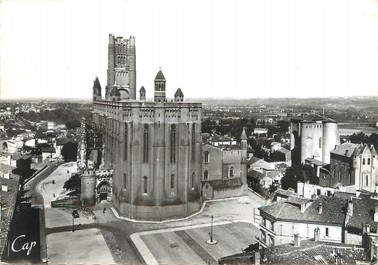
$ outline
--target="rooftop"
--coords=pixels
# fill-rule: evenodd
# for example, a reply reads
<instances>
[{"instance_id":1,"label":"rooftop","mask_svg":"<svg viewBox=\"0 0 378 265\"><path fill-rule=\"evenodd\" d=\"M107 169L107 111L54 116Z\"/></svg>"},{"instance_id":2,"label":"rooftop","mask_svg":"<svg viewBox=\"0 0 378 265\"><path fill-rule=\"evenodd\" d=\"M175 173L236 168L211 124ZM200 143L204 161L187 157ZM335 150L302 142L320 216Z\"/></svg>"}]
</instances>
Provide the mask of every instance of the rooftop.
<instances>
[{"instance_id":1,"label":"rooftop","mask_svg":"<svg viewBox=\"0 0 378 265\"><path fill-rule=\"evenodd\" d=\"M348 224L347 222L346 227L354 229L361 230L362 232L362 224L365 223L370 224L370 230L373 232L377 232L377 222L374 222L375 207L378 206L378 200L370 197L370 195L365 194L361 194L357 197L351 197L353 205L353 215L349 219Z\"/></svg>"},{"instance_id":2,"label":"rooftop","mask_svg":"<svg viewBox=\"0 0 378 265\"><path fill-rule=\"evenodd\" d=\"M0 201L1 213L0 232L1 230L0 236L1 242L6 242L7 237L9 228L13 215L15 208L18 191L19 181L19 176L14 174L11 179L0 178L1 185L8 185L8 191L4 191L0 190ZM0 244L0 255L3 251L4 244Z\"/></svg>"},{"instance_id":3,"label":"rooftop","mask_svg":"<svg viewBox=\"0 0 378 265\"><path fill-rule=\"evenodd\" d=\"M276 202L264 207L258 208L260 209L260 213L268 215L278 220L289 221L301 221L309 223L330 224L343 226L346 214L347 200L348 199L335 196L330 197L326 196L320 196L313 200L290 196L288 200ZM319 211L320 205L322 206L322 212Z\"/></svg>"},{"instance_id":4,"label":"rooftop","mask_svg":"<svg viewBox=\"0 0 378 265\"><path fill-rule=\"evenodd\" d=\"M336 264L336 255L342 256L343 264L356 264L356 261L368 261L369 257L364 249L350 245L342 244L338 243L316 242L312 240L302 240L299 247L292 244L284 244L267 248L265 251L264 259L267 259L261 263L264 264L315 264Z\"/></svg>"},{"instance_id":5,"label":"rooftop","mask_svg":"<svg viewBox=\"0 0 378 265\"><path fill-rule=\"evenodd\" d=\"M234 178L232 179L226 179L212 180L202 181L203 185L205 185L205 183L209 183L213 189L217 190L218 189L222 189L232 187L239 187L243 185L243 184L240 178Z\"/></svg>"}]
</instances>

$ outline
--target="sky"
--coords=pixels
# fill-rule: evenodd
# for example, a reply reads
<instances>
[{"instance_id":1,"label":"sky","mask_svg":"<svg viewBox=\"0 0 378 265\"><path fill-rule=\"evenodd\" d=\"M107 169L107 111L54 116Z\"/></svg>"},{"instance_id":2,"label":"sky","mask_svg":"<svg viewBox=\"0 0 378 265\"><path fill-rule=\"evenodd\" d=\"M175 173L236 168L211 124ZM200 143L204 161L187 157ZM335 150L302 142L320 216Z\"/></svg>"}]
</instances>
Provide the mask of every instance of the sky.
<instances>
[{"instance_id":1,"label":"sky","mask_svg":"<svg viewBox=\"0 0 378 265\"><path fill-rule=\"evenodd\" d=\"M172 98L177 88L181 88L186 98L225 98L297 97L378 96L378 4L376 0L183 0L0 0L0 99L35 98L91 98L93 81L97 75L104 90L106 83L107 59L107 45L109 33L126 37L132 35L136 37L137 91L143 85L147 91L147 97L153 97L153 81L160 67L167 81L167 97Z\"/></svg>"}]
</instances>

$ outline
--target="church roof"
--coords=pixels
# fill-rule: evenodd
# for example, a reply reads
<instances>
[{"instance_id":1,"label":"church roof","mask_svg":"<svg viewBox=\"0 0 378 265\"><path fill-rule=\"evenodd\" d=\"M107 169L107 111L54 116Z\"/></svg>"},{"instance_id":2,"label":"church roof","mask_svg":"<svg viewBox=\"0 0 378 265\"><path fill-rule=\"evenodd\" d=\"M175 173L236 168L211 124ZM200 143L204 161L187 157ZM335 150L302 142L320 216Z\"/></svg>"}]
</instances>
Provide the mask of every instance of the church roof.
<instances>
[{"instance_id":1,"label":"church roof","mask_svg":"<svg viewBox=\"0 0 378 265\"><path fill-rule=\"evenodd\" d=\"M332 154L335 154L348 157L351 157L355 151L356 150L357 150L359 146L358 144L348 143L343 143L343 144L336 146L336 148L332 150L331 151Z\"/></svg>"},{"instance_id":2,"label":"church roof","mask_svg":"<svg viewBox=\"0 0 378 265\"><path fill-rule=\"evenodd\" d=\"M146 91L143 85L140 89L140 92L145 92Z\"/></svg>"},{"instance_id":3,"label":"church roof","mask_svg":"<svg viewBox=\"0 0 378 265\"><path fill-rule=\"evenodd\" d=\"M179 88L178 88L174 95L174 97L184 97L184 95L181 89Z\"/></svg>"},{"instance_id":4,"label":"church roof","mask_svg":"<svg viewBox=\"0 0 378 265\"><path fill-rule=\"evenodd\" d=\"M248 138L245 131L245 127L243 127L243 132L242 130L241 138L239 139L243 140L247 140Z\"/></svg>"},{"instance_id":5,"label":"church roof","mask_svg":"<svg viewBox=\"0 0 378 265\"><path fill-rule=\"evenodd\" d=\"M157 80L164 80L165 81L166 80L164 76L162 71L160 69L155 78L155 82Z\"/></svg>"}]
</instances>

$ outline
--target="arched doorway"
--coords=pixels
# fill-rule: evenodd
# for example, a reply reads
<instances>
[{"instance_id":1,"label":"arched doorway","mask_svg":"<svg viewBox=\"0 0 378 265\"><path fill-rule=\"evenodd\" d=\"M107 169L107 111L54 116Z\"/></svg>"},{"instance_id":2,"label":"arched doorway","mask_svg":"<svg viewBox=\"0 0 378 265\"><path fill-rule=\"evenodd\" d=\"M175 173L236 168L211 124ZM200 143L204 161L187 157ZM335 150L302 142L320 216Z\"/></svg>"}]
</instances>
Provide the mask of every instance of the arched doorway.
<instances>
[{"instance_id":1,"label":"arched doorway","mask_svg":"<svg viewBox=\"0 0 378 265\"><path fill-rule=\"evenodd\" d=\"M110 182L104 181L97 186L98 203L99 202L101 202L103 200L107 200L108 197L111 197L111 187L109 183Z\"/></svg>"}]
</instances>

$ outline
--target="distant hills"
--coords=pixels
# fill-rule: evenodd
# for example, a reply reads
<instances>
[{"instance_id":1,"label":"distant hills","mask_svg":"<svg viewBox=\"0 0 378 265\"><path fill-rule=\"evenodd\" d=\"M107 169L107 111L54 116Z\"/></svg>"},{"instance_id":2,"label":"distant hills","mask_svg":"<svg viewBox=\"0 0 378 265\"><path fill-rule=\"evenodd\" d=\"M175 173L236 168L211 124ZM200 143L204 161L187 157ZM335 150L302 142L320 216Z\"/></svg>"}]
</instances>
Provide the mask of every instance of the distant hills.
<instances>
[{"instance_id":1,"label":"distant hills","mask_svg":"<svg viewBox=\"0 0 378 265\"><path fill-rule=\"evenodd\" d=\"M359 97L341 97L319 98L293 98L295 97L287 98L250 98L246 99L240 98L188 98L184 100L187 101L202 102L204 106L209 105L238 106L259 106L263 105L270 106L287 107L309 106L329 108L346 109L350 108L376 110L378 111L378 97L364 96ZM90 103L92 99L86 98L49 98L25 98L0 100L0 102L40 102L44 101L51 102L74 102L76 103L81 102L85 104ZM154 99L146 99L150 101Z\"/></svg>"}]
</instances>

